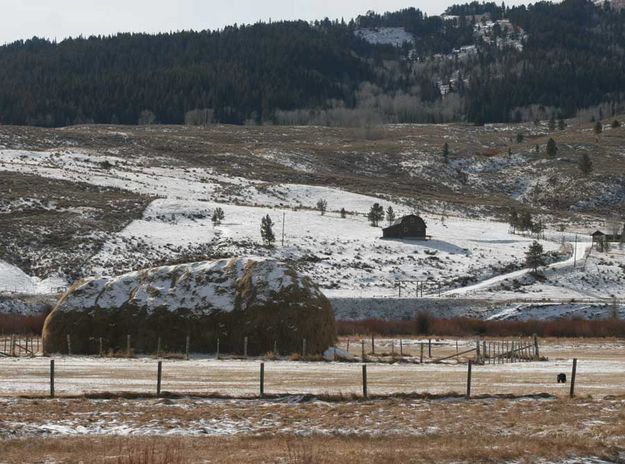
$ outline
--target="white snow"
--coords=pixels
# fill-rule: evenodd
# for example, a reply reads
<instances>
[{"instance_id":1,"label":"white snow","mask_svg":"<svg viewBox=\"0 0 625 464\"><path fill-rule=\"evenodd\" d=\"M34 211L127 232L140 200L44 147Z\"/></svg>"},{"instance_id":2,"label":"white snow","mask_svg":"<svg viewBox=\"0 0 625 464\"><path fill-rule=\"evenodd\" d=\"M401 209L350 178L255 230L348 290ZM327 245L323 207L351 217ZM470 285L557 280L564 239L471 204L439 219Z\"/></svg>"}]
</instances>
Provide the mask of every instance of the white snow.
<instances>
[{"instance_id":1,"label":"white snow","mask_svg":"<svg viewBox=\"0 0 625 464\"><path fill-rule=\"evenodd\" d=\"M255 291L255 299L259 301L269 301L279 293L297 286L307 287L298 276L283 263L272 260L245 258L185 264L157 268L131 273L116 277L90 279L78 285L60 304L59 310L68 312L94 308L105 309L118 308L126 304L131 304L150 313L160 308L175 311L182 308L205 314L213 312L233 312L235 308L246 309L243 302L237 303L237 297L242 279L250 277ZM311 287L314 296L319 294Z\"/></svg>"},{"instance_id":2,"label":"white snow","mask_svg":"<svg viewBox=\"0 0 625 464\"><path fill-rule=\"evenodd\" d=\"M46 279L42 280L36 277L29 276L20 269L1 260L0 261L0 292L31 294L44 294L57 292L61 289L64 289L67 283L64 279L60 277L52 276Z\"/></svg>"},{"instance_id":3,"label":"white snow","mask_svg":"<svg viewBox=\"0 0 625 464\"><path fill-rule=\"evenodd\" d=\"M380 27L378 28L364 28L358 29L355 33L357 36L374 45L392 45L400 48L405 42L414 42L414 37L402 27Z\"/></svg>"}]
</instances>

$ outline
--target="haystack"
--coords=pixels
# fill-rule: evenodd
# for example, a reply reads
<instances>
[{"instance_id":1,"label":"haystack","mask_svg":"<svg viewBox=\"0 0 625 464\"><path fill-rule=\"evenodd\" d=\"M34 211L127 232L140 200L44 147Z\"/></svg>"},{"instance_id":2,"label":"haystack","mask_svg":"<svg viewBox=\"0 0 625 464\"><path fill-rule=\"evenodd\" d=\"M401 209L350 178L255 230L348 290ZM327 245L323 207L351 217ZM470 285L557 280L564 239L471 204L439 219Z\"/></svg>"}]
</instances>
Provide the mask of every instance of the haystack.
<instances>
[{"instance_id":1,"label":"haystack","mask_svg":"<svg viewBox=\"0 0 625 464\"><path fill-rule=\"evenodd\" d=\"M186 340L188 335L191 353L212 353L216 351L218 338L221 353L243 353L244 339L248 337L248 355L260 355L276 349L282 354L301 353L304 338L308 354L321 354L334 343L336 336L334 315L330 303L311 280L286 264L275 260L238 258L157 268L131 273L113 278L96 278L77 283L65 294L46 320L44 328L44 348L47 353L67 353L71 349L71 354L98 354L101 337L104 352L125 352L129 335L132 351L139 353L155 353L160 344L161 352L180 352L186 349Z\"/></svg>"}]
</instances>

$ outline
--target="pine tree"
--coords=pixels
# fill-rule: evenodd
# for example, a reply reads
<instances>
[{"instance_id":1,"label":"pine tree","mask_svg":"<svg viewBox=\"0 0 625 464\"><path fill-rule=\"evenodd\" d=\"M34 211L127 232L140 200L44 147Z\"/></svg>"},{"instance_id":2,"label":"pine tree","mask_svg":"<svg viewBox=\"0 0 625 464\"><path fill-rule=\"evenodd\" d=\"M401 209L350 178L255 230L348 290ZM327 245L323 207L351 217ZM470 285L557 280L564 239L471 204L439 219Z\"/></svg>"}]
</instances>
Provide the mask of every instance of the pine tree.
<instances>
[{"instance_id":1,"label":"pine tree","mask_svg":"<svg viewBox=\"0 0 625 464\"><path fill-rule=\"evenodd\" d=\"M538 271L538 269L546 264L544 249L542 245L535 240L530 246L526 254L526 258L525 262L526 266L530 268L535 275Z\"/></svg>"},{"instance_id":2,"label":"pine tree","mask_svg":"<svg viewBox=\"0 0 625 464\"><path fill-rule=\"evenodd\" d=\"M519 215L516 209L512 208L510 212L508 221L513 230L513 233L516 233L516 231L519 225Z\"/></svg>"},{"instance_id":3,"label":"pine tree","mask_svg":"<svg viewBox=\"0 0 625 464\"><path fill-rule=\"evenodd\" d=\"M376 202L371 208L368 214L368 219L373 227L377 227L380 221L384 220L384 208Z\"/></svg>"},{"instance_id":4,"label":"pine tree","mask_svg":"<svg viewBox=\"0 0 625 464\"><path fill-rule=\"evenodd\" d=\"M554 139L550 138L547 144L547 155L551 158L555 157L557 155L558 149L557 145Z\"/></svg>"},{"instance_id":5,"label":"pine tree","mask_svg":"<svg viewBox=\"0 0 625 464\"><path fill-rule=\"evenodd\" d=\"M617 129L617 128L621 127L621 123L616 119L612 122L611 126L613 129Z\"/></svg>"},{"instance_id":6,"label":"pine tree","mask_svg":"<svg viewBox=\"0 0 625 464\"><path fill-rule=\"evenodd\" d=\"M449 144L447 143L445 143L443 147L443 161L446 165L447 164L449 163L449 154L450 156Z\"/></svg>"},{"instance_id":7,"label":"pine tree","mask_svg":"<svg viewBox=\"0 0 625 464\"><path fill-rule=\"evenodd\" d=\"M389 206L386 212L386 219L390 226L391 225L394 223L394 222L396 218L395 212L391 206Z\"/></svg>"},{"instance_id":8,"label":"pine tree","mask_svg":"<svg viewBox=\"0 0 625 464\"><path fill-rule=\"evenodd\" d=\"M560 131L564 131L565 130L567 126L565 121L561 116L558 122L558 127Z\"/></svg>"},{"instance_id":9,"label":"pine tree","mask_svg":"<svg viewBox=\"0 0 625 464\"><path fill-rule=\"evenodd\" d=\"M556 125L556 121L555 116L553 113L549 121L549 131L551 132L555 131Z\"/></svg>"},{"instance_id":10,"label":"pine tree","mask_svg":"<svg viewBox=\"0 0 625 464\"><path fill-rule=\"evenodd\" d=\"M346 212L345 208L341 208L340 213L341 218L345 219L347 216L347 210Z\"/></svg>"},{"instance_id":11,"label":"pine tree","mask_svg":"<svg viewBox=\"0 0 625 464\"><path fill-rule=\"evenodd\" d=\"M219 225L223 221L225 217L225 213L221 207L217 207L214 211L212 217L212 221L214 225Z\"/></svg>"},{"instance_id":12,"label":"pine tree","mask_svg":"<svg viewBox=\"0 0 625 464\"><path fill-rule=\"evenodd\" d=\"M523 143L524 139L524 134L522 132L518 132L520 133L517 133L516 140L517 144L519 144Z\"/></svg>"},{"instance_id":13,"label":"pine tree","mask_svg":"<svg viewBox=\"0 0 625 464\"><path fill-rule=\"evenodd\" d=\"M326 210L327 212L327 207L328 205L326 200L324 199L320 199L317 203L316 207L320 212L322 216L325 215Z\"/></svg>"},{"instance_id":14,"label":"pine tree","mask_svg":"<svg viewBox=\"0 0 625 464\"><path fill-rule=\"evenodd\" d=\"M267 216L263 217L261 221L261 237L263 241L266 246L271 246L275 241L275 236L273 230L273 222L268 214Z\"/></svg>"},{"instance_id":15,"label":"pine tree","mask_svg":"<svg viewBox=\"0 0 625 464\"><path fill-rule=\"evenodd\" d=\"M594 131L596 135L600 135L603 131L603 124L600 122L602 121L597 121L594 126Z\"/></svg>"},{"instance_id":16,"label":"pine tree","mask_svg":"<svg viewBox=\"0 0 625 464\"><path fill-rule=\"evenodd\" d=\"M578 163L578 167L583 176L588 176L592 173L593 169L593 164L588 154L587 153L583 153Z\"/></svg>"}]
</instances>

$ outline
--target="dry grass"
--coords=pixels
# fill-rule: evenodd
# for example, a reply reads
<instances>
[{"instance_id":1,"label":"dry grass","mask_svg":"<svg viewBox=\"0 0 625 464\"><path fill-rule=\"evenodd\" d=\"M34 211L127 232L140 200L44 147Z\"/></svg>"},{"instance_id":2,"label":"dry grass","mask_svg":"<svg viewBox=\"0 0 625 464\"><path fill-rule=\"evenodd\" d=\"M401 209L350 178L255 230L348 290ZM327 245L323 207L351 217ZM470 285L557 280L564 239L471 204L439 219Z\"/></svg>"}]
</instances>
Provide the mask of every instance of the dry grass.
<instances>
[{"instance_id":1,"label":"dry grass","mask_svg":"<svg viewBox=\"0 0 625 464\"><path fill-rule=\"evenodd\" d=\"M411 335L423 335L461 337L472 336L505 337L529 337L535 334L541 337L585 338L602 337L614 337L625 338L625 320L596 320L574 319L563 319L552 321L539 320L527 321L505 321L483 320L463 318L447 319L438 319L428 314L420 314L413 320L392 321L377 319L373 319L358 321L337 321L337 332L342 336L357 334L370 334L386 336Z\"/></svg>"},{"instance_id":2,"label":"dry grass","mask_svg":"<svg viewBox=\"0 0 625 464\"><path fill-rule=\"evenodd\" d=\"M321 403L289 404L250 402L206 402L189 401L158 403L115 401L102 403L83 401L20 403L3 408L0 423L19 416L20 422L43 420L47 423L69 418L87 424L105 411L111 420L133 423L170 424L193 431L199 417L206 422L225 420L240 421L248 427L263 425L255 431L227 437L187 438L125 438L110 436L83 438L28 438L3 440L3 463L21 463L26 454L33 463L53 459L57 462L75 462L89 458L90 462L147 463L197 463L204 462L248 464L260 462L296 464L325 463L486 462L535 462L540 458L559 461L574 456L614 459L625 450L625 412L622 401L562 400L551 401L537 400L515 401L506 400L460 401L408 401L392 400L334 404ZM301 432L311 436L296 436Z\"/></svg>"}]
</instances>

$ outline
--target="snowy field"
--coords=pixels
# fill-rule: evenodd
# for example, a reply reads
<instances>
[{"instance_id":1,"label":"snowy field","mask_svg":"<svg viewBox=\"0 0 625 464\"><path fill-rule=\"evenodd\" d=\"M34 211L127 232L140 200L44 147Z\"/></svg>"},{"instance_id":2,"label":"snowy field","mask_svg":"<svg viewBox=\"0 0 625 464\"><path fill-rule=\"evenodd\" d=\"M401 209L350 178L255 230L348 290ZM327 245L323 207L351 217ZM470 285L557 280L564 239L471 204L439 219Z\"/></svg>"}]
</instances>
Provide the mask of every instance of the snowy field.
<instances>
[{"instance_id":1,"label":"snowy field","mask_svg":"<svg viewBox=\"0 0 625 464\"><path fill-rule=\"evenodd\" d=\"M318 283L327 297L383 299L399 296L398 282L405 281L402 297L415 297L416 280L424 283L424 296L471 299L500 301L609 302L611 298L625 299L625 254L617 249L609 255L588 254L588 239L581 235L574 258L569 235L547 230L548 240L541 241L546 251L561 253L546 272L547 280L538 282L523 269L525 254L533 238L510 234L508 225L485 218L478 220L424 212L400 198L391 201L375 194L368 196L328 187L258 181L225 175L208 168L188 168L175 165L170 158L119 157L109 154L64 149L55 151L0 150L0 170L28 174L103 187L114 187L154 198L140 218L109 237L97 252L83 263L85 275L115 275L164 263L234 256L260 256L289 260ZM366 217L369 208L376 202L386 208L392 205L398 217L413 212L421 213L428 225L429 241L383 240L381 228L371 227ZM28 293L44 293L67 285L67 280L53 274L43 281L26 275L16 268L0 261L0 290ZM273 219L277 245L270 249L261 245L260 221L267 214ZM224 209L226 219L216 227L210 219L216 207ZM328 202L328 212L322 216L314 207L321 198ZM343 208L348 212L344 219L338 212ZM2 206L9 210L19 204Z\"/></svg>"},{"instance_id":2,"label":"snowy field","mask_svg":"<svg viewBox=\"0 0 625 464\"><path fill-rule=\"evenodd\" d=\"M472 390L475 394L511 394L520 395L544 393L560 396L567 395L569 386L556 384L556 376L562 372L570 374L573 358L579 358L577 386L576 390L580 396L589 395L600 397L625 394L625 345L622 341L606 340L549 340L541 344L541 355L549 358L549 362L529 362L494 365L474 366ZM55 356L56 391L59 396L72 395L127 392L155 394L157 361L151 358L121 359ZM258 396L260 360L216 360L212 357L193 356L190 361L163 360L163 390L171 393L204 395L214 394L238 397ZM361 367L360 363L265 361L265 394L280 394L352 395L362 393ZM466 365L450 361L446 364L429 364L426 353L426 364L368 364L369 393L383 395L403 393L462 394L466 391ZM45 358L0 359L0 396L33 395L46 395L49 390L49 359ZM436 340L433 350L433 358L454 352L455 340ZM421 340L404 340L405 352L416 356ZM391 353L390 340L377 340L377 351ZM460 340L459 351L474 348L474 340ZM357 356L361 344L352 339L351 351ZM394 350L399 351L398 340Z\"/></svg>"}]
</instances>

